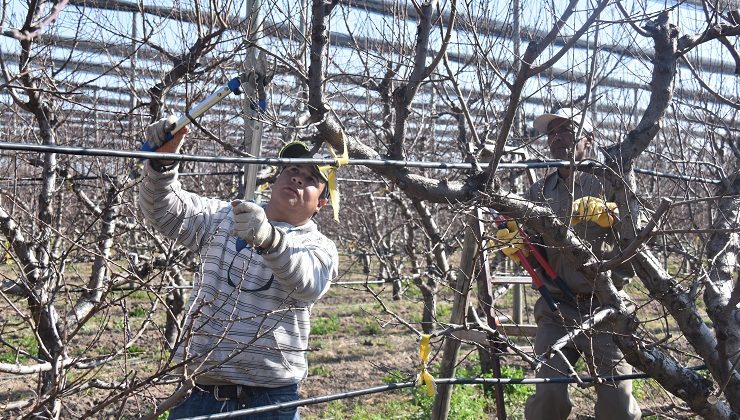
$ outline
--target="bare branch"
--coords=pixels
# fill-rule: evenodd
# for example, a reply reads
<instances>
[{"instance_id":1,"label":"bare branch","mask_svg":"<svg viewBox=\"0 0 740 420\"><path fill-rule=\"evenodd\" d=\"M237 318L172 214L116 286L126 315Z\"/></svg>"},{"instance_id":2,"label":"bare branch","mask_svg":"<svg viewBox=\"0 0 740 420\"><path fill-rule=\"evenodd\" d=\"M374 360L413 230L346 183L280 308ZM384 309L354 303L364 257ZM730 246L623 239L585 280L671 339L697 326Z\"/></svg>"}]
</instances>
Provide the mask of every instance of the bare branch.
<instances>
[{"instance_id":1,"label":"bare branch","mask_svg":"<svg viewBox=\"0 0 740 420\"><path fill-rule=\"evenodd\" d=\"M68 5L68 0L58 0L52 2L54 4L48 14L38 21L33 23L27 20L25 25L20 29L13 29L4 31L4 35L21 41L30 41L41 35L45 29L55 22L61 12ZM28 15L32 15L30 11Z\"/></svg>"}]
</instances>

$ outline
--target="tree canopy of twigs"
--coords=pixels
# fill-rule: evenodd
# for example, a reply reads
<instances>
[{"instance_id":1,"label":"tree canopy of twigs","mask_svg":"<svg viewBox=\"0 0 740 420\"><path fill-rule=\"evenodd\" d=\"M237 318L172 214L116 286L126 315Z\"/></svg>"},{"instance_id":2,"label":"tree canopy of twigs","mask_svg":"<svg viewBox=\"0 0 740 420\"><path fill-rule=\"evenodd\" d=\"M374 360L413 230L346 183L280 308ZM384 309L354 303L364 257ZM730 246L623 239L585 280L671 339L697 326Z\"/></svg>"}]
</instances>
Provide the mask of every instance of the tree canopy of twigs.
<instances>
[{"instance_id":1,"label":"tree canopy of twigs","mask_svg":"<svg viewBox=\"0 0 740 420\"><path fill-rule=\"evenodd\" d=\"M189 1L153 6L114 0L5 2L0 19L4 36L0 45L2 137L6 142L138 150L144 126L168 113L180 114L230 78L243 73L247 57L261 52L269 65L262 79L268 104L258 116L264 125L263 154L272 155L283 143L298 138L348 154L350 159L428 160L471 163L471 170L443 170L380 165L338 168L341 177L365 181L339 183L343 197L340 223L322 219L323 229L349 257L370 256L379 263L378 279L394 282L396 298L406 283L420 288L426 305L420 326L398 318L413 333L439 331L440 322L434 308L441 289L453 289L464 316L476 264L457 257L481 255L465 247L467 237L480 246L490 226L484 212L491 209L521 221L526 228L562 246L562 252L593 281L599 301L612 309L607 320L619 333L614 337L629 362L704 418L729 418L740 410L740 290L737 286L740 209L738 94L740 15L737 3L694 0L675 4L596 1L468 2L357 0L264 3L259 13L249 13L252 2ZM135 204L138 170L135 160L5 151L0 157L0 238L12 266L3 275L0 345L16 359L0 362L0 372L28 377L35 396L5 405L25 415L57 418L74 410L67 401L91 389L99 393L93 405L73 416L93 416L138 398L156 412L155 388L177 380L178 365L169 360L169 349L189 338L181 323L185 289L198 257L159 236L144 223ZM544 143L530 127L534 115L565 105L584 109L597 124L597 173L618 192L620 255L602 261L547 207L524 200L521 179L498 166L509 160L543 157ZM183 152L214 156L244 153L245 112L258 99L241 96L224 99L197 123ZM628 260L641 284L688 343L689 352L674 349L670 332L652 333L623 303L608 272ZM195 172L187 187L206 195L232 199L244 188L237 166L182 163L181 172ZM161 362L153 372L139 372L126 361L138 342L159 336ZM122 319L122 341L108 352L92 351L107 329L101 320ZM134 293L149 295L151 304L134 323L126 301ZM29 329L37 348L30 352L8 337ZM682 175L684 180L640 175L635 168ZM445 344L444 358L454 367L455 346ZM706 377L689 368L699 359L711 374ZM167 313L164 326L154 320L159 310ZM690 177L715 179L715 183L693 182ZM259 183L272 176L266 169Z\"/></svg>"}]
</instances>

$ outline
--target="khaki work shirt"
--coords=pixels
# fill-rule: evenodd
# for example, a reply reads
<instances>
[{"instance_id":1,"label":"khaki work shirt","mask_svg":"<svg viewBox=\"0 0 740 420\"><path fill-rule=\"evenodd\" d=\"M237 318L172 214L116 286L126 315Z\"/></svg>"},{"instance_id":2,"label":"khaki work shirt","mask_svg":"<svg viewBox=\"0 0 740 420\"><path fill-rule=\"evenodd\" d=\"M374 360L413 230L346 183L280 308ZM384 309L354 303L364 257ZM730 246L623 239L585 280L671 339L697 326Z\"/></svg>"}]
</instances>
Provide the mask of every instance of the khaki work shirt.
<instances>
[{"instance_id":1,"label":"khaki work shirt","mask_svg":"<svg viewBox=\"0 0 740 420\"><path fill-rule=\"evenodd\" d=\"M541 179L532 185L528 193L528 199L541 205L548 205L563 224L569 225L572 213L572 201L585 196L592 196L601 198L607 201L615 201L614 193L603 184L600 179L588 173L578 172L566 179L562 179L557 171ZM576 294L589 294L594 292L593 284L579 271L579 267L565 257L560 245L541 240L546 249L547 259L557 273ZM615 227L603 228L592 222L582 222L571 227L577 236L590 244L592 251L598 259L608 259L613 257L618 253ZM615 270L612 275L616 288L621 289L631 275ZM547 281L546 285L553 295L557 297L562 297L563 293L554 283ZM573 186L572 197L570 192L571 186Z\"/></svg>"}]
</instances>

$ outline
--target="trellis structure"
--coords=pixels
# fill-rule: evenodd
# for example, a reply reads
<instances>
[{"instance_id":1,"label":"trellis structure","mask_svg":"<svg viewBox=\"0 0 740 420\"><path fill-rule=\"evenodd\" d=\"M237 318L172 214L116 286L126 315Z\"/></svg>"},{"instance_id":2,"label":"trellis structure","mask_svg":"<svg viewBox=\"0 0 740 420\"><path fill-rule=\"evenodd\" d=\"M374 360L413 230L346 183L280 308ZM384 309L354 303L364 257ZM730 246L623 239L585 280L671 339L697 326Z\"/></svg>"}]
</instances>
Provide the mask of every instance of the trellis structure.
<instances>
[{"instance_id":1,"label":"trellis structure","mask_svg":"<svg viewBox=\"0 0 740 420\"><path fill-rule=\"evenodd\" d=\"M38 48L50 67L61 74L78 73L59 93L66 126L79 134L105 136L132 137L128 142L110 144L111 148L136 148L139 124L149 118L146 108L147 90L161 79L163 73L157 69L166 56L145 43L142 26L153 19L192 26L196 22L195 11L158 5L141 5L119 0L76 0L69 7L81 15L88 14L88 24L98 19L128 24L130 28L98 29L90 36L83 33L74 34L62 25L43 36ZM593 39L580 39L574 44L573 62L585 61L597 47L605 74L592 90L589 110L606 138L614 140L643 112L649 74L624 75L625 70L651 58L650 47L630 39L621 43L613 39L596 44ZM711 96L701 86L678 84L675 94L678 124L696 135L704 135L703 126L712 125L723 134L730 135L737 131L736 110L725 102L738 100L734 63L722 57L721 51L701 51L691 59L696 71L702 71L709 85L725 94L726 98ZM330 41L334 56L357 58L363 54L379 63L386 59L393 61L411 40L410 34L402 33L399 39L384 39L367 26L357 25L355 34L341 27L341 18L383 22L405 17L405 25L414 25L417 16L411 4L377 0L341 1L342 13L336 13L337 29L331 32ZM359 79L352 71L352 60L338 60L330 68L330 83L326 86L333 107L352 134L369 134L355 120L377 127L380 123L379 98L368 96L357 84ZM487 58L468 53L471 34L477 34L483 42L510 44L517 35L511 32L512 21L489 18L489 12L478 16L461 14L458 18L458 50L449 52L450 61L462 70L471 63L506 74L512 70L512 64L493 53ZM528 126L533 115L584 94L588 68L554 67L541 77L545 81L524 99L521 108L524 123ZM300 112L300 96L293 95L301 83L283 67L278 66L270 90L267 126L270 130L268 144L282 137L280 126L287 124ZM238 73L245 50L214 53L208 60L223 60L224 65L217 79L186 81L167 96L168 112L180 112ZM280 12L276 4L265 6L265 47L270 53L281 54L273 45L299 47L299 21ZM440 100L440 93L423 87L415 102L422 108L428 106L435 123L418 123L418 130L428 130L432 124L435 141L453 142L456 136L456 121L442 108L432 102ZM217 123L225 139L241 127L239 99L226 100L204 119L204 124ZM479 86L463 85L463 95L470 97L488 97L490 109L471 109L481 127L495 131L496 123L490 114L507 95L494 88L482 94ZM540 22L524 15L519 36L525 43L543 36ZM232 27L226 34L236 40L248 31L244 15L225 17ZM1 129L15 133L19 111L5 105ZM60 137L61 144L86 146L89 142L83 136ZM694 13L699 3L685 2L679 6L677 15ZM5 65L17 65L18 53L4 47ZM685 62L679 71L695 81ZM715 117L709 121L702 117L708 108ZM553 46L562 47L565 38L559 38ZM609 31L602 29L601 39L608 38ZM168 52L175 56L183 52L173 48ZM441 25L449 18L449 12L444 12ZM135 129L129 127L129 119L137 122ZM160 23L163 32L170 24ZM381 75L366 74L370 80ZM461 79L468 77L464 70L460 74ZM63 15L59 21L71 19ZM157 34L147 33L153 40Z\"/></svg>"},{"instance_id":2,"label":"trellis structure","mask_svg":"<svg viewBox=\"0 0 740 420\"><path fill-rule=\"evenodd\" d=\"M33 49L40 77L54 80L51 109L55 111L55 143L60 145L128 150L138 150L143 125L151 118L149 89L165 77L170 62L176 68L193 38L189 33L204 19L194 9L143 5L115 0L75 1ZM503 11L494 3L473 2L477 10L461 10L449 56L452 77L439 69L420 89L411 105L414 112L408 127L409 149L404 151L410 160L463 162L468 151L475 155L494 138L507 96L502 79L511 74L516 65L500 57L520 56L526 42L536 42L551 21L536 13L555 3L535 2L528 5L531 10L518 21L491 18ZM620 139L644 112L648 91L650 48L617 28L612 15L574 45L562 63L541 74L540 80L529 85L520 106L519 123L511 130L512 146L538 151L529 128L533 116L554 106L573 102L587 108L600 128L598 140L601 146ZM350 135L367 139L382 152L389 123L385 120L390 91L380 92L387 69L403 75L411 67L406 57L413 53L416 17L412 2L394 3L377 0L340 1L332 22L325 89L330 105ZM711 179L723 166L695 164L714 147L715 136L730 137L738 135L737 113L738 91L733 64L717 51L698 50L680 69L673 108L668 113L669 122L651 151L661 159L644 158L645 167ZM265 115L267 155L272 155L279 145L307 127L305 73L310 58L305 47L308 22L302 9L289 2L266 4L263 44L275 71L268 92L269 103ZM223 32L224 42L200 62L204 72L195 71L165 95L164 111L178 114L240 72L245 53L241 43L249 29L238 9L222 20L230 28ZM222 155L228 146L240 148L244 123L241 100L229 97L199 122L226 146L222 146L197 129L186 152L203 155ZM0 133L12 142L35 143L37 132L30 115L12 104L5 90L0 92ZM76 174L105 176L126 174L133 162L120 160L64 158L66 163ZM453 78L470 105L472 121L482 141L465 151L465 135L450 85ZM38 160L34 156L2 154L0 165L15 175L37 175ZM691 26L694 21L680 19L695 12L696 2L676 4L679 25ZM673 154L668 145L672 135L688 136L686 155ZM23 60L20 52L3 44L3 64L13 67ZM565 45L569 34L567 26L553 48ZM666 183L667 195L682 195L674 184ZM443 28L450 16L444 12L437 23ZM455 171L447 171L448 179L459 179ZM524 28L517 32L509 31L508 25ZM721 95L706 94L707 88L718 91ZM432 39L432 51L442 41ZM392 87L395 77L385 78Z\"/></svg>"}]
</instances>

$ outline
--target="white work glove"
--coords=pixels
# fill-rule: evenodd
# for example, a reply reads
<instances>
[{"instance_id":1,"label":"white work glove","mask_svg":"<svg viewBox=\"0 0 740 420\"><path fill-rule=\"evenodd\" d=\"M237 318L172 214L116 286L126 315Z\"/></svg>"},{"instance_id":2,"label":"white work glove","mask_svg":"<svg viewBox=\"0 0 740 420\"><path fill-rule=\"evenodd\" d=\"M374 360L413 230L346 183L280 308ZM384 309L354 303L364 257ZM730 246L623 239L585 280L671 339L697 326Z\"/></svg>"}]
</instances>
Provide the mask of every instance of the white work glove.
<instances>
[{"instance_id":1,"label":"white work glove","mask_svg":"<svg viewBox=\"0 0 740 420\"><path fill-rule=\"evenodd\" d=\"M268 252L276 248L282 238L282 233L270 224L262 207L254 203L239 200L235 200L231 202L234 214L234 225L232 230L232 234L242 239L256 248L259 248Z\"/></svg>"},{"instance_id":2,"label":"white work glove","mask_svg":"<svg viewBox=\"0 0 740 420\"><path fill-rule=\"evenodd\" d=\"M176 124L178 120L177 116L172 115L161 119L149 125L145 131L145 137L152 150L156 150L165 143L167 143L166 136Z\"/></svg>"}]
</instances>

